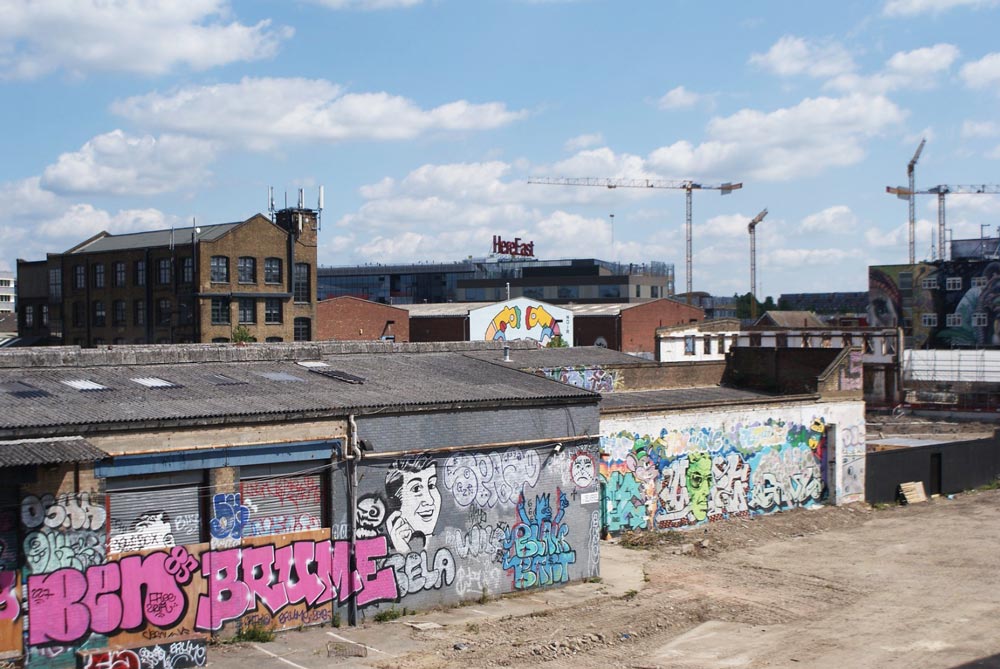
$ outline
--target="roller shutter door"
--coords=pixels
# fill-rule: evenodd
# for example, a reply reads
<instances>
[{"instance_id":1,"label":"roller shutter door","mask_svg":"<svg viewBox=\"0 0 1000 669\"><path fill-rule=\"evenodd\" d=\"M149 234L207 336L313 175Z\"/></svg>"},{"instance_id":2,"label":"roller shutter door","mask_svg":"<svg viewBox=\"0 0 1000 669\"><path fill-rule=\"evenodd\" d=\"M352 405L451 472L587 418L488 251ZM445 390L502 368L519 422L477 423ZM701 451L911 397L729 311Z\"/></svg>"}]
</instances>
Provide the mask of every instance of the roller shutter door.
<instances>
[{"instance_id":1,"label":"roller shutter door","mask_svg":"<svg viewBox=\"0 0 1000 669\"><path fill-rule=\"evenodd\" d=\"M147 488L113 490L110 480L108 495L110 524L109 553L117 553L201 543L201 527L200 480L180 485L167 485L163 487L154 487L153 482L143 481ZM132 488L138 488L133 481ZM128 483L123 481L122 487Z\"/></svg>"},{"instance_id":2,"label":"roller shutter door","mask_svg":"<svg viewBox=\"0 0 1000 669\"><path fill-rule=\"evenodd\" d=\"M241 471L241 486L242 504L249 509L249 518L243 533L244 537L277 535L321 529L323 525L322 513L323 507L323 482L321 473L304 474L289 476L274 476L274 467L243 467Z\"/></svg>"}]
</instances>

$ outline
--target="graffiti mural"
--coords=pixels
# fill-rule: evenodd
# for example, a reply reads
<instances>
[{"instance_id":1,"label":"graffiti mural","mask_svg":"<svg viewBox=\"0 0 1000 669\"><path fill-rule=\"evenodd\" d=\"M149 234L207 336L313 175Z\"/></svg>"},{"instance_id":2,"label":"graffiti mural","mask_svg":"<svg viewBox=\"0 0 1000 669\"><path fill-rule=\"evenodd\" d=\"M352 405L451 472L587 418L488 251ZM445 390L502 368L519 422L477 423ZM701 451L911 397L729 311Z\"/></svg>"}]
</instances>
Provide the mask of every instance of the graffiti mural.
<instances>
[{"instance_id":1,"label":"graffiti mural","mask_svg":"<svg viewBox=\"0 0 1000 669\"><path fill-rule=\"evenodd\" d=\"M506 451L483 454L459 454L449 457L444 468L444 485L454 496L459 506L468 507L473 504L480 507L492 507L498 504L512 504L525 486L535 486L541 470L539 455L534 450L510 449Z\"/></svg>"},{"instance_id":2,"label":"graffiti mural","mask_svg":"<svg viewBox=\"0 0 1000 669\"><path fill-rule=\"evenodd\" d=\"M527 298L521 297L469 311L469 326L472 339L483 339L488 341L530 339L536 341L542 346L546 346L558 338L566 345L572 345L572 324L573 314L568 310Z\"/></svg>"},{"instance_id":3,"label":"graffiti mural","mask_svg":"<svg viewBox=\"0 0 1000 669\"><path fill-rule=\"evenodd\" d=\"M210 522L210 529L213 541L237 541L242 538L244 529L249 519L249 509L241 503L241 493L219 493L213 497L213 510L214 514Z\"/></svg>"},{"instance_id":4,"label":"graffiti mural","mask_svg":"<svg viewBox=\"0 0 1000 669\"><path fill-rule=\"evenodd\" d=\"M255 479L242 482L242 503L248 508L247 519L241 527L242 534L252 537L260 537L316 530L322 527L321 509L322 505L322 489L315 476L292 476L294 477ZM240 512L234 508L234 513Z\"/></svg>"},{"instance_id":5,"label":"graffiti mural","mask_svg":"<svg viewBox=\"0 0 1000 669\"><path fill-rule=\"evenodd\" d=\"M89 493L66 494L55 497L49 494L41 496L29 495L21 501L21 522L25 530L23 549L27 568L33 573L46 573L64 567L82 568L102 563L105 558L105 532L106 514L102 501L96 498L92 501Z\"/></svg>"},{"instance_id":6,"label":"graffiti mural","mask_svg":"<svg viewBox=\"0 0 1000 669\"><path fill-rule=\"evenodd\" d=\"M595 392L608 393L621 389L624 382L620 370L607 370L600 366L589 367L582 365L571 367L543 368L536 371L538 375L570 385Z\"/></svg>"},{"instance_id":7,"label":"graffiti mural","mask_svg":"<svg viewBox=\"0 0 1000 669\"><path fill-rule=\"evenodd\" d=\"M534 503L529 506L522 491L516 507L517 517L515 524L506 530L503 545L504 551L503 568L512 572L514 589L521 589L563 583L569 580L568 566L576 562L576 554L568 541L569 527L561 523L569 503L567 496L557 487L555 495L558 509L553 511L549 492L535 496Z\"/></svg>"},{"instance_id":8,"label":"graffiti mural","mask_svg":"<svg viewBox=\"0 0 1000 669\"><path fill-rule=\"evenodd\" d=\"M682 527L730 517L781 510L816 503L826 494L825 479L827 453L825 420L819 416L806 425L774 419L755 423L737 423L727 428L706 428L662 429L658 435L645 435L624 431L602 438L601 478L605 492L605 527L611 531Z\"/></svg>"}]
</instances>

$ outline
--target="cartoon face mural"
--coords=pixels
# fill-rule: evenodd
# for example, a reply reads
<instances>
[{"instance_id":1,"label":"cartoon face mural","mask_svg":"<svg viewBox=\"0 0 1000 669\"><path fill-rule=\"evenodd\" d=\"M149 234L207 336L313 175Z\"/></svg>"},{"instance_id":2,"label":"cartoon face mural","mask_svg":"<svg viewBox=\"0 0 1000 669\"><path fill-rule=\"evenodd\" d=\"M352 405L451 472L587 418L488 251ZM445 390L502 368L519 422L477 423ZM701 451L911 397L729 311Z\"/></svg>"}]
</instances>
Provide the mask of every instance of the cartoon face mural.
<instances>
[{"instance_id":1,"label":"cartoon face mural","mask_svg":"<svg viewBox=\"0 0 1000 669\"><path fill-rule=\"evenodd\" d=\"M407 552L413 549L411 543L419 539L425 545L433 533L436 526L441 507L441 497L438 489L436 465L428 456L414 459L395 461L386 476L386 490L389 512L386 519L387 532L394 549L400 552Z\"/></svg>"},{"instance_id":2,"label":"cartoon face mural","mask_svg":"<svg viewBox=\"0 0 1000 669\"><path fill-rule=\"evenodd\" d=\"M527 329L531 330L535 328L540 328L540 332L537 337L540 342L543 346L548 344L554 337L562 335L558 324L551 314L541 305L534 306L529 306L526 311L526 325Z\"/></svg>"},{"instance_id":3,"label":"cartoon face mural","mask_svg":"<svg viewBox=\"0 0 1000 669\"><path fill-rule=\"evenodd\" d=\"M705 520L708 514L710 496L712 485L712 458L707 452L695 452L688 455L688 467L686 477L687 487L691 508L691 512L697 521Z\"/></svg>"},{"instance_id":4,"label":"cartoon face mural","mask_svg":"<svg viewBox=\"0 0 1000 669\"><path fill-rule=\"evenodd\" d=\"M386 518L386 503L383 497L377 494L368 494L358 499L356 514L356 534L358 538L366 539L378 536Z\"/></svg>"},{"instance_id":5,"label":"cartoon face mural","mask_svg":"<svg viewBox=\"0 0 1000 669\"><path fill-rule=\"evenodd\" d=\"M508 328L517 329L520 327L521 319L521 311L519 307L515 306L513 307L505 306L492 320L485 334L485 340L495 340L506 339L506 332Z\"/></svg>"}]
</instances>

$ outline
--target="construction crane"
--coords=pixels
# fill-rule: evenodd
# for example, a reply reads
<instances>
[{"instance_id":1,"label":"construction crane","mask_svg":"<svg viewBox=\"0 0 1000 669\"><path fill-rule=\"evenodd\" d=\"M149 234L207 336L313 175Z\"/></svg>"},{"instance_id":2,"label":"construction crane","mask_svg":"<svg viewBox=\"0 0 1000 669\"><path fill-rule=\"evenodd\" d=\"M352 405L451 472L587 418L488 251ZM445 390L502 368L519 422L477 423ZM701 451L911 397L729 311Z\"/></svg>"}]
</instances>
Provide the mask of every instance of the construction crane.
<instances>
[{"instance_id":1,"label":"construction crane","mask_svg":"<svg viewBox=\"0 0 1000 669\"><path fill-rule=\"evenodd\" d=\"M901 187L886 187L886 192L895 195L901 199L911 199L916 195L927 194L938 195L938 259L945 260L945 226L946 222L945 201L945 196L949 194L1000 194L1000 185L981 184L983 185L938 185L923 190Z\"/></svg>"},{"instance_id":2,"label":"construction crane","mask_svg":"<svg viewBox=\"0 0 1000 669\"><path fill-rule=\"evenodd\" d=\"M692 282L692 191L697 190L719 190L722 196L742 188L742 183L703 184L687 180L678 181L643 179L607 178L552 178L538 177L527 180L529 184L576 186L593 186L614 189L621 187L630 188L673 189L684 190L686 195L686 215L685 226L686 248L686 285L687 303L691 304Z\"/></svg>"},{"instance_id":3,"label":"construction crane","mask_svg":"<svg viewBox=\"0 0 1000 669\"><path fill-rule=\"evenodd\" d=\"M751 308L751 321L755 322L757 317L756 282L756 247L755 243L756 231L756 226L767 216L768 212L766 207L748 223L748 231L750 235L750 260L751 282L750 302Z\"/></svg>"},{"instance_id":4,"label":"construction crane","mask_svg":"<svg viewBox=\"0 0 1000 669\"><path fill-rule=\"evenodd\" d=\"M908 198L909 247L909 262L912 266L915 262L915 167L926 142L926 138L922 138L911 160L907 166L907 174L910 194Z\"/></svg>"}]
</instances>

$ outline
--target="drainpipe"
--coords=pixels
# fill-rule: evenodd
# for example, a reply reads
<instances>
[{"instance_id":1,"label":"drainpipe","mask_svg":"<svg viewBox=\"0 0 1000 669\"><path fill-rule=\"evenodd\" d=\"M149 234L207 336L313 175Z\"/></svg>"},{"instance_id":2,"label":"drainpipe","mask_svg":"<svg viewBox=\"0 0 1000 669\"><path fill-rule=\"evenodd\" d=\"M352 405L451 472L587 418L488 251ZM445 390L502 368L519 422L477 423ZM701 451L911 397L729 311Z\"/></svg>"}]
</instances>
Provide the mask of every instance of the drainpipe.
<instances>
[{"instance_id":1,"label":"drainpipe","mask_svg":"<svg viewBox=\"0 0 1000 669\"><path fill-rule=\"evenodd\" d=\"M356 548L356 520L357 498L357 465L361 458L361 453L358 443L357 427L354 414L350 414L348 418L348 449L345 455L347 470L349 505L347 516L349 548L349 579L353 582L354 575L357 571ZM352 596L349 601L348 608L348 624L355 627L358 623L356 597Z\"/></svg>"}]
</instances>

